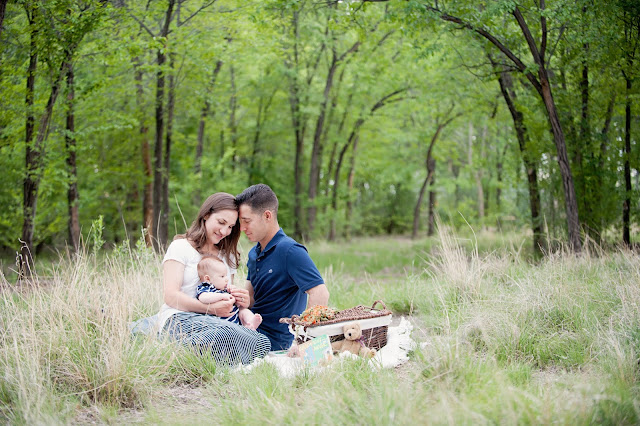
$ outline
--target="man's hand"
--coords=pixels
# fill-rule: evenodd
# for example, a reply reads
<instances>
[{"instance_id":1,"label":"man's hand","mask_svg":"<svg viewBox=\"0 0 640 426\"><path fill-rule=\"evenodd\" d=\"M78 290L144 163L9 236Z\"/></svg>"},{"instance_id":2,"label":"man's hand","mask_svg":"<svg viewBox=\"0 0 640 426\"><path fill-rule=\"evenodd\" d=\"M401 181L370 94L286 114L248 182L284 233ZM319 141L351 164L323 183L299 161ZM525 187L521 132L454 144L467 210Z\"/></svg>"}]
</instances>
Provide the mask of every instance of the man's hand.
<instances>
[{"instance_id":1,"label":"man's hand","mask_svg":"<svg viewBox=\"0 0 640 426\"><path fill-rule=\"evenodd\" d=\"M236 304L239 308L248 308L250 305L250 299L248 290L239 287L231 286L229 289L230 294L235 298Z\"/></svg>"}]
</instances>

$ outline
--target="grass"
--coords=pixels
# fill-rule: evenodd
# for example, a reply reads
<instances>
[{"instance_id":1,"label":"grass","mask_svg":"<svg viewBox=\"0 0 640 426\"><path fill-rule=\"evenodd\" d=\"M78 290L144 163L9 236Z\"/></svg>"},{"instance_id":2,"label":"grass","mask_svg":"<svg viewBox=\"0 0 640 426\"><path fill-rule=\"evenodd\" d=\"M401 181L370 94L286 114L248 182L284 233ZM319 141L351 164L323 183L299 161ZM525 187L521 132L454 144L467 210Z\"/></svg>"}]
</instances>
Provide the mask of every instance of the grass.
<instances>
[{"instance_id":1,"label":"grass","mask_svg":"<svg viewBox=\"0 0 640 426\"><path fill-rule=\"evenodd\" d=\"M129 337L128 322L156 312L161 302L160 259L146 249L121 247L109 253L82 252L79 256L62 256L34 279L39 283L31 288L16 287L2 277L0 299L0 422L14 424L109 423L320 424L541 424L637 424L640 420L640 257L630 251L593 252L580 256L559 252L534 262L527 254L523 236L488 234L467 237L455 236L442 227L437 238L416 240L401 238L367 238L349 242L309 244L308 248L329 286L332 306L340 308L382 300L397 315L408 315L415 326L414 337L420 344L408 363L394 370L372 371L360 360L348 360L325 372L308 371L292 379L281 378L273 366L264 363L245 373L217 367L211 358L199 357L170 342ZM243 243L244 254L250 245Z\"/></svg>"}]
</instances>

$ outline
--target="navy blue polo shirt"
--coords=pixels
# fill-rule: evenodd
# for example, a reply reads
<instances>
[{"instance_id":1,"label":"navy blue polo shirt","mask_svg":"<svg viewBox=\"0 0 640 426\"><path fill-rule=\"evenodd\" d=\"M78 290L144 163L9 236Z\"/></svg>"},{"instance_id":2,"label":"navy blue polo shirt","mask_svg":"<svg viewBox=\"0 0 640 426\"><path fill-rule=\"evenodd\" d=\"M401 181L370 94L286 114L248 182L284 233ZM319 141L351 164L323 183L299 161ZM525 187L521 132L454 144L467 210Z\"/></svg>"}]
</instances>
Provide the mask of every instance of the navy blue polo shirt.
<instances>
[{"instance_id":1,"label":"navy blue polo shirt","mask_svg":"<svg viewBox=\"0 0 640 426\"><path fill-rule=\"evenodd\" d=\"M279 324L279 319L301 314L306 309L307 299L306 291L324 282L317 268L311 259L305 247L289 237L280 229L262 251L259 243L250 250L248 257L248 278L254 290L254 304L251 309L254 313L258 313L262 316L263 320L257 331L267 336L271 342L271 350L287 349L292 344L293 336L288 330L288 324Z\"/></svg>"}]
</instances>

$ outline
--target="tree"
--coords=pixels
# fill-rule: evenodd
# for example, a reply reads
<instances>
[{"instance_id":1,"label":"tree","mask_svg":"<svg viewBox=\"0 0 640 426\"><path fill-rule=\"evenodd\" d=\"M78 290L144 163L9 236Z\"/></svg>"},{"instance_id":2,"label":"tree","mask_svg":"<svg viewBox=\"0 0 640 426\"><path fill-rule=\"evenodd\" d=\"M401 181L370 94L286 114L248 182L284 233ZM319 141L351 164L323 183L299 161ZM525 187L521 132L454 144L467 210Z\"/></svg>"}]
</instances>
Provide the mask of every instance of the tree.
<instances>
[{"instance_id":1,"label":"tree","mask_svg":"<svg viewBox=\"0 0 640 426\"><path fill-rule=\"evenodd\" d=\"M425 161L426 175L418 194L418 198L414 209L412 233L412 238L416 239L418 232L421 206L428 184L433 182L436 165L436 161L433 155L433 151L435 144L444 128L448 126L454 119L460 116L460 114L452 114L456 104L452 104L450 108L444 113L442 117L436 117L436 128L428 145ZM434 202L435 194L430 196L430 212L432 212L431 207L432 203ZM432 216L430 215L430 221L429 222L430 228L432 231Z\"/></svg>"},{"instance_id":2,"label":"tree","mask_svg":"<svg viewBox=\"0 0 640 426\"><path fill-rule=\"evenodd\" d=\"M171 50L168 42L172 23L175 17L177 29L191 20L203 10L214 4L217 0L205 1L193 12L186 10L187 18L180 20L181 8L185 0L167 0L166 8L163 13L159 31L155 33L139 18L135 14L129 13L148 34L152 38L158 41L159 45L156 51L156 62L157 68L156 77L155 112L155 136L152 165L153 169L153 192L152 196L153 214L153 243L155 251L161 251L166 247L168 240L169 206L169 193L170 165L175 92L175 88L170 81L169 90L168 111L170 115L165 123L165 91L167 70L165 65L167 61L167 56ZM173 60L169 61L169 77L173 79ZM165 138L165 126L167 126L167 132Z\"/></svg>"},{"instance_id":3,"label":"tree","mask_svg":"<svg viewBox=\"0 0 640 426\"><path fill-rule=\"evenodd\" d=\"M6 6L8 2L8 0L0 0L0 36L1 36L3 28L3 24L5 15Z\"/></svg>"},{"instance_id":4,"label":"tree","mask_svg":"<svg viewBox=\"0 0 640 426\"><path fill-rule=\"evenodd\" d=\"M565 198L565 207L570 247L577 253L583 248L580 233L580 221L573 177L570 166L564 132L559 118L547 67L549 58L547 48L549 34L547 18L551 11L547 10L545 0L540 0L535 9L528 11L537 14L540 24L540 38L538 43L519 6L511 2L498 3L492 8L476 10L476 15L485 18L489 22L473 21L473 15L468 20L462 17L464 13L474 11L474 5L469 8L462 2L450 4L451 12L440 7L437 2L432 5L426 2L411 3L407 7L412 14L429 18L441 20L455 24L485 39L506 56L514 68L524 75L537 92L545 107L554 139ZM525 42L534 67L528 66L515 50L507 45L508 38L505 34L504 39L487 29L491 26L497 31L501 28L507 28L502 22L507 13L513 17L520 33L520 41ZM501 20L499 25L495 20ZM456 10L461 14L457 16Z\"/></svg>"},{"instance_id":5,"label":"tree","mask_svg":"<svg viewBox=\"0 0 640 426\"><path fill-rule=\"evenodd\" d=\"M504 69L497 69L499 83L501 92L512 118L525 171L527 175L531 221L531 226L533 234L533 248L535 253L542 254L546 248L542 226L540 194L538 184L538 178L536 161L531 153L528 133L524 120L524 115L518 108L516 104L517 98L510 72ZM490 55L489 57L494 66L498 67L497 63Z\"/></svg>"},{"instance_id":6,"label":"tree","mask_svg":"<svg viewBox=\"0 0 640 426\"><path fill-rule=\"evenodd\" d=\"M67 73L76 51L84 36L92 30L102 17L103 2L75 4L69 1L67 4L41 4L27 3L25 7L31 31L31 49L29 67L27 71L27 89L26 160L26 175L24 182L22 243L21 254L22 272L27 275L31 274L30 260L33 255L33 244L34 228L38 197L38 191L44 167L43 159L46 139L48 134L55 104L60 91L63 78ZM48 100L39 120L37 132L33 140L35 131L33 109L33 91L37 61L37 52L41 49L50 53L45 59L53 73ZM43 45L38 47L38 41L42 41ZM60 50L62 54L56 54L56 49Z\"/></svg>"},{"instance_id":7,"label":"tree","mask_svg":"<svg viewBox=\"0 0 640 426\"><path fill-rule=\"evenodd\" d=\"M333 182L333 187L331 201L331 207L334 212L337 210L337 196L340 179L340 173L346 152L349 148L357 139L360 130L363 124L378 110L389 104L401 101L405 98L400 95L407 91L406 87L392 91L381 98L371 107L369 111L363 112L355 122L347 140L342 147L338 156L334 173ZM335 240L336 236L336 223L335 218L332 218L328 238L329 242Z\"/></svg>"},{"instance_id":8,"label":"tree","mask_svg":"<svg viewBox=\"0 0 640 426\"><path fill-rule=\"evenodd\" d=\"M621 0L619 3L622 10L622 14L619 19L623 23L624 35L624 41L622 49L623 54L621 68L623 77L625 81L625 120L624 143L624 181L623 220L623 243L628 246L631 246L630 231L631 195L632 191L631 178L631 128L632 116L631 112L632 104L632 100L631 96L633 83L637 75L637 70L635 70L635 61L640 41L640 5L632 1Z\"/></svg>"}]
</instances>

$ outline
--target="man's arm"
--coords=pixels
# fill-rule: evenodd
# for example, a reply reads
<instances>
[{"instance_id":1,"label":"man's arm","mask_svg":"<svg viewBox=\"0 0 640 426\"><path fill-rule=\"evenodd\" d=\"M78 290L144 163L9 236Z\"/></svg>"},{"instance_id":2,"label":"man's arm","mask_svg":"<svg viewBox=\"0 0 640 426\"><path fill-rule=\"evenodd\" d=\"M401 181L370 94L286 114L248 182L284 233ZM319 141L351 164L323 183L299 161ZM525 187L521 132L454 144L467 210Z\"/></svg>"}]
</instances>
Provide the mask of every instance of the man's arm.
<instances>
[{"instance_id":1,"label":"man's arm","mask_svg":"<svg viewBox=\"0 0 640 426\"><path fill-rule=\"evenodd\" d=\"M321 284L306 291L308 296L308 300L307 309L316 305L328 306L329 297L330 295L327 287L325 284Z\"/></svg>"}]
</instances>

